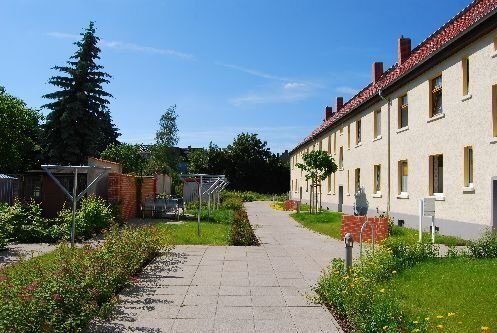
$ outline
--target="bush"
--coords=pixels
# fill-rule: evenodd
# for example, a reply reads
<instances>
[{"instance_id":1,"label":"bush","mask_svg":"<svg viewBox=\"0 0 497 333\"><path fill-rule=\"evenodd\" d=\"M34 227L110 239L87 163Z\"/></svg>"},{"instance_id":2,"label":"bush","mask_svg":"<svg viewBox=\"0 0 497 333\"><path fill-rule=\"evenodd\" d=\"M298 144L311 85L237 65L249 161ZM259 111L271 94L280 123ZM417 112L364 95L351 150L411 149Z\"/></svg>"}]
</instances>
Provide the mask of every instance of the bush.
<instances>
[{"instance_id":1,"label":"bush","mask_svg":"<svg viewBox=\"0 0 497 333\"><path fill-rule=\"evenodd\" d=\"M230 244L236 246L246 246L259 245L259 241L255 235L249 221L246 211L242 209L235 211L233 221L230 232Z\"/></svg>"},{"instance_id":2,"label":"bush","mask_svg":"<svg viewBox=\"0 0 497 333\"><path fill-rule=\"evenodd\" d=\"M61 240L69 240L72 223L72 210L64 208L59 212L56 218L48 219L42 217L42 211L40 205L32 201L26 204L16 201L13 205L0 208L0 238L17 241L22 243L41 242L55 242ZM101 198L93 196L89 196L82 200L80 209L76 213L75 229L77 238L82 239L87 239L106 228L108 228L113 222L113 212L109 205ZM4 232L9 237L3 237Z\"/></svg>"},{"instance_id":3,"label":"bush","mask_svg":"<svg viewBox=\"0 0 497 333\"><path fill-rule=\"evenodd\" d=\"M4 203L0 203L0 250L5 248L12 237L13 233L12 234L13 231L11 226L4 218L4 212L8 207L8 205Z\"/></svg>"},{"instance_id":4,"label":"bush","mask_svg":"<svg viewBox=\"0 0 497 333\"><path fill-rule=\"evenodd\" d=\"M398 272L417 263L435 258L437 254L437 250L426 244L411 244L391 243L383 245L373 253L369 253L348 272L344 271L344 262L340 259L335 259L330 267L321 278L318 283L317 292L322 301L329 306L341 318L346 320L355 332L408 332L419 327L414 327L412 318L409 318L408 314L402 312L395 290L386 290L383 286L385 282Z\"/></svg>"},{"instance_id":5,"label":"bush","mask_svg":"<svg viewBox=\"0 0 497 333\"><path fill-rule=\"evenodd\" d=\"M235 210L240 210L243 208L243 204L242 200L238 197L225 197L227 198L223 198L221 205L223 208Z\"/></svg>"},{"instance_id":6,"label":"bush","mask_svg":"<svg viewBox=\"0 0 497 333\"><path fill-rule=\"evenodd\" d=\"M28 243L29 242L37 242L44 238L46 232L47 226L45 219L43 219L41 215L42 211L40 205L34 202L34 201L24 204L17 200L11 206L7 206L2 209L0 213L0 224L8 225L11 230L12 236L16 241Z\"/></svg>"},{"instance_id":7,"label":"bush","mask_svg":"<svg viewBox=\"0 0 497 333\"><path fill-rule=\"evenodd\" d=\"M64 244L52 253L27 261L0 270L0 332L83 332L91 319L95 317L99 312L128 282L130 278L159 253L161 241L155 228L127 228L120 230L113 228L106 236L103 244L95 248L89 246L73 249Z\"/></svg>"},{"instance_id":8,"label":"bush","mask_svg":"<svg viewBox=\"0 0 497 333\"><path fill-rule=\"evenodd\" d=\"M471 255L476 258L497 258L497 232L488 231L478 240L470 243L468 247Z\"/></svg>"}]
</instances>

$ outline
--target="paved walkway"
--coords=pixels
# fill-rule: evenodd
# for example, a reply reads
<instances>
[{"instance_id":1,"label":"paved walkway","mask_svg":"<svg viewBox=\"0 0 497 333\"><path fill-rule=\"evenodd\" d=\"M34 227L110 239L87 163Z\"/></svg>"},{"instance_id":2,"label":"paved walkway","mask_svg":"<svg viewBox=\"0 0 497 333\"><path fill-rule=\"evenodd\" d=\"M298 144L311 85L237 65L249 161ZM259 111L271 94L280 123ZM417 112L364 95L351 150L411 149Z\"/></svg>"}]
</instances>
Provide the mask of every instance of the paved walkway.
<instances>
[{"instance_id":1,"label":"paved walkway","mask_svg":"<svg viewBox=\"0 0 497 333\"><path fill-rule=\"evenodd\" d=\"M146 332L340 332L333 318L325 308L308 300L307 294L312 295L312 287L316 282L323 268L327 266L332 258L341 256L343 252L342 243L312 232L295 223L286 212L272 210L266 201L246 204L250 220L262 244L258 247L200 246L177 246L170 256L159 258L145 268L137 284L125 290L121 296L122 302L117 308L114 322L93 323L91 332L127 332L131 331Z\"/></svg>"}]
</instances>

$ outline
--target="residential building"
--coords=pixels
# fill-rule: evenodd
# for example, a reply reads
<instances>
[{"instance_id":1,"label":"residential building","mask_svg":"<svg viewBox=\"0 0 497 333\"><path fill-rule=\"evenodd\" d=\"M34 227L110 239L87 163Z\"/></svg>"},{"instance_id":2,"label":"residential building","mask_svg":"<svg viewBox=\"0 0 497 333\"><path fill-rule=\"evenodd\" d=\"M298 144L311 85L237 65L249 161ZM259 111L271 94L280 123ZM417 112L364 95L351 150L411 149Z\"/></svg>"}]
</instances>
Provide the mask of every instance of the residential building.
<instances>
[{"instance_id":1,"label":"residential building","mask_svg":"<svg viewBox=\"0 0 497 333\"><path fill-rule=\"evenodd\" d=\"M398 62L384 72L382 62L374 62L372 69L372 82L346 103L339 96L334 110L326 106L325 120L307 137L291 151L291 181L295 184L291 195L295 199L309 200L309 193L304 186L306 176L294 164L302 161L302 153L321 147L332 156L339 167L338 171L322 184L322 205L331 209L353 214L356 190L365 192L369 215L387 212L397 221L402 221L408 226L417 228L419 219L419 200L426 197L433 197L436 201L436 224L442 233L471 238L478 237L484 230L497 227L497 0L480 0L473 2L416 47L411 50L411 39L402 37L398 41ZM423 225L430 226L427 219Z\"/></svg>"}]
</instances>

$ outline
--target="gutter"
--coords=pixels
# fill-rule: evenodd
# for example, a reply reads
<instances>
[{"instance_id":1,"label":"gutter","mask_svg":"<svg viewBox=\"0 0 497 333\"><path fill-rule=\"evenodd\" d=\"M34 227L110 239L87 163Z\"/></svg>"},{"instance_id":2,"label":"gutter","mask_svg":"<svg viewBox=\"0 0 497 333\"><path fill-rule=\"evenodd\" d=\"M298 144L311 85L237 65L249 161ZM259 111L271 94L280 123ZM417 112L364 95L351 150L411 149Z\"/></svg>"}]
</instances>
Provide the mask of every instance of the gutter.
<instances>
[{"instance_id":1,"label":"gutter","mask_svg":"<svg viewBox=\"0 0 497 333\"><path fill-rule=\"evenodd\" d=\"M391 215L390 214L391 191L391 175L390 171L391 167L391 143L390 138L391 130L390 126L391 114L391 102L390 98L386 99L382 94L382 90L380 89L378 93L378 95L383 101L387 102L388 109L387 114L387 124L388 128L387 133L387 185L387 216Z\"/></svg>"}]
</instances>

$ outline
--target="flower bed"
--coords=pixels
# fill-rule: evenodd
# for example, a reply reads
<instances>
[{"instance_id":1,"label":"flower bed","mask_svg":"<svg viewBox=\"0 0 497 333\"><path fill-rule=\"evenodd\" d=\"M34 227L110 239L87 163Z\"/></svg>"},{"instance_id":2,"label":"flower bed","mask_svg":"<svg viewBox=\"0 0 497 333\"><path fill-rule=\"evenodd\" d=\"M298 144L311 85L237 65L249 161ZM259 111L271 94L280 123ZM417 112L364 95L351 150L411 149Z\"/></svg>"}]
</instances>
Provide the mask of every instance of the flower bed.
<instances>
[{"instance_id":1,"label":"flower bed","mask_svg":"<svg viewBox=\"0 0 497 333\"><path fill-rule=\"evenodd\" d=\"M120 291L139 270L157 255L162 248L160 236L154 228L125 228L120 230L114 228L105 235L105 242L95 248L87 244L82 248L71 249L65 243L52 253L7 267L0 270L0 332L83 332L90 320L107 308L115 298L116 293Z\"/></svg>"},{"instance_id":2,"label":"flower bed","mask_svg":"<svg viewBox=\"0 0 497 333\"><path fill-rule=\"evenodd\" d=\"M335 259L330 267L320 279L316 290L322 302L329 307L342 324L346 332L467 332L470 324L480 322L485 325L493 322L487 318L466 318L466 322L453 317L472 316L469 312L464 314L462 308L482 306L478 304L472 306L469 301L480 302L471 297L485 290L494 293L496 284L491 274L482 275L464 266L480 267L481 271L490 271L494 267L497 254L497 233L488 233L477 241L470 243L467 251L458 252L453 250L449 251L450 258L439 258L438 247L430 244L413 243L394 238L387 239L374 253L369 253L354 265L349 271L345 271L343 259ZM432 298L436 295L443 295L462 302L457 310L454 302L445 301L444 297ZM429 289L435 285L433 281L443 281L444 288L439 287L435 292ZM457 279L449 278L449 273L468 284L466 288L460 288L461 284ZM411 305L419 301L416 311L406 305L406 300ZM478 290L472 292L470 287L474 287L473 282L478 280ZM444 313L440 310L446 302L451 304ZM429 313L430 309L439 313ZM446 288L452 283L453 288ZM456 272L450 269L457 267ZM479 329L473 325L471 329ZM444 275L444 269L449 271ZM488 326L481 326L482 330Z\"/></svg>"}]
</instances>

